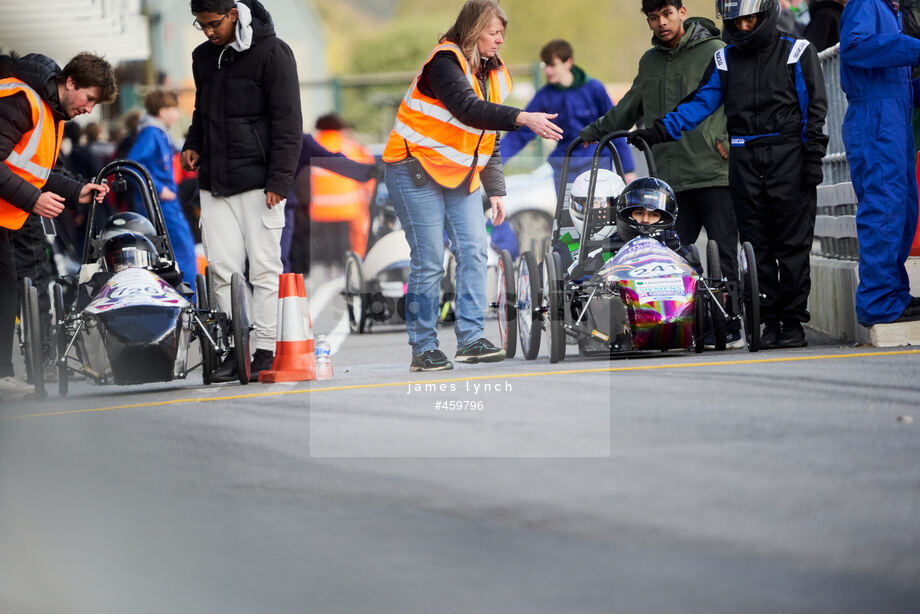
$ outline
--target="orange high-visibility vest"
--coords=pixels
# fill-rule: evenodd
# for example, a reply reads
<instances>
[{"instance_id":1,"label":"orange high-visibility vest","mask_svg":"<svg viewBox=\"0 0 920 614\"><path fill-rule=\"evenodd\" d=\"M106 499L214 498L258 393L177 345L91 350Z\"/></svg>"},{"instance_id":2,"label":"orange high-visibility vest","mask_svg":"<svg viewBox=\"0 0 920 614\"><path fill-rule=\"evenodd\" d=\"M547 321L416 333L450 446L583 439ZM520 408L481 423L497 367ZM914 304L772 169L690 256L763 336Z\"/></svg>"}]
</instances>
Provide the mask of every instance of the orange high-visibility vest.
<instances>
[{"instance_id":1,"label":"orange high-visibility vest","mask_svg":"<svg viewBox=\"0 0 920 614\"><path fill-rule=\"evenodd\" d=\"M368 208L369 191L367 187L371 182L362 183L322 168L312 165L310 170L311 174L311 190L310 215L312 220L318 222L332 222L349 221L361 216L362 211ZM347 157L358 162L373 164L374 158L366 148L336 130L320 130L316 136L316 141L332 153L342 153Z\"/></svg>"},{"instance_id":2,"label":"orange high-visibility vest","mask_svg":"<svg viewBox=\"0 0 920 614\"><path fill-rule=\"evenodd\" d=\"M25 93L31 107L33 129L24 133L10 154L4 162L11 171L40 190L45 185L55 164L63 136L63 121L55 122L51 108L37 92L21 80L14 78L0 79L0 98L21 93ZM15 230L21 228L30 213L0 198L0 226Z\"/></svg>"},{"instance_id":3,"label":"orange high-visibility vest","mask_svg":"<svg viewBox=\"0 0 920 614\"><path fill-rule=\"evenodd\" d=\"M497 131L476 129L464 124L451 114L438 99L426 96L418 90L418 81L425 67L438 52L448 50L455 54L468 81L478 97L486 100L476 76L471 72L467 61L459 47L452 43L444 43L435 47L410 87L400 105L395 122L383 155L384 162L395 162L405 159L408 153L419 160L430 177L445 188L456 188L471 174L470 193L480 187L480 173L493 153ZM502 62L500 67L489 72L488 102L501 104L511 92L512 82L507 69Z\"/></svg>"}]
</instances>

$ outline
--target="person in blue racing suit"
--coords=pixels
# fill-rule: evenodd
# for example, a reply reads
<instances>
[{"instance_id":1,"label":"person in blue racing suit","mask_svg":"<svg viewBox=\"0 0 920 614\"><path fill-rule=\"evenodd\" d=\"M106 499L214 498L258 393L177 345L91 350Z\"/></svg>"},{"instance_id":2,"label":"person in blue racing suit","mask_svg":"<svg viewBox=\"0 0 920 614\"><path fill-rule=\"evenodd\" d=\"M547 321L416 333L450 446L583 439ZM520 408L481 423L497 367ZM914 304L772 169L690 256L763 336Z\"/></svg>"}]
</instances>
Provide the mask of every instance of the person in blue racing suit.
<instances>
[{"instance_id":1,"label":"person in blue racing suit","mask_svg":"<svg viewBox=\"0 0 920 614\"><path fill-rule=\"evenodd\" d=\"M851 178L858 200L856 219L859 248L859 283L856 293L856 319L864 325L920 319L920 299L911 297L909 280L905 266L918 221L918 190L915 171L915 148L911 125L910 67L920 63L920 41L902 33L901 13L895 0L850 0L842 14L840 43L841 81L849 103L842 129Z\"/></svg>"}]
</instances>

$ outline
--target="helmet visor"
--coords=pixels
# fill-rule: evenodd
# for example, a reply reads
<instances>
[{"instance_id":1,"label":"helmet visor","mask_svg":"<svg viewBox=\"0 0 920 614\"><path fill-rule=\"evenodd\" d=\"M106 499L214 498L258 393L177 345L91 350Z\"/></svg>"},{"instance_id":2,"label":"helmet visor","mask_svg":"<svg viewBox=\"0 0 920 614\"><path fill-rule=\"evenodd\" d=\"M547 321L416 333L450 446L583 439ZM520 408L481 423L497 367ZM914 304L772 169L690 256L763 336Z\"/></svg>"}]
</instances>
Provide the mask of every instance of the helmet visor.
<instances>
[{"instance_id":1,"label":"helmet visor","mask_svg":"<svg viewBox=\"0 0 920 614\"><path fill-rule=\"evenodd\" d=\"M773 5L773 0L716 0L716 11L719 17L724 20L729 20L744 16L753 15L765 11L768 7Z\"/></svg>"},{"instance_id":2,"label":"helmet visor","mask_svg":"<svg viewBox=\"0 0 920 614\"><path fill-rule=\"evenodd\" d=\"M582 217L585 215L588 208L587 198L580 196L571 196L570 210ZM617 198L611 197L598 197L593 198L590 209L612 209Z\"/></svg>"},{"instance_id":3,"label":"helmet visor","mask_svg":"<svg viewBox=\"0 0 920 614\"><path fill-rule=\"evenodd\" d=\"M118 272L127 268L145 268L155 264L153 255L149 251L132 247L126 247L111 253L106 256L105 260L108 272Z\"/></svg>"},{"instance_id":4,"label":"helmet visor","mask_svg":"<svg viewBox=\"0 0 920 614\"><path fill-rule=\"evenodd\" d=\"M628 211L637 208L642 208L651 211L659 211L663 213L667 212L667 207L668 195L664 192L657 190L632 190L627 192L622 196L623 201L620 207L620 211Z\"/></svg>"}]
</instances>

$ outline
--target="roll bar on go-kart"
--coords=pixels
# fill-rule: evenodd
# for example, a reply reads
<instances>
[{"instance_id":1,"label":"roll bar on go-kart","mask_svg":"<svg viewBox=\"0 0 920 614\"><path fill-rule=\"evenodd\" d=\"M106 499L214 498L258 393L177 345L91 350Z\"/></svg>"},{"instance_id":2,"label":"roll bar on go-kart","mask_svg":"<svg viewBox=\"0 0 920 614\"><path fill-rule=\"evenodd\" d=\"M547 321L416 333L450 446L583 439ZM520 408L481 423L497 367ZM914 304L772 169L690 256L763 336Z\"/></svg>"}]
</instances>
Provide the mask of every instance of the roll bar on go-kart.
<instances>
[{"instance_id":1,"label":"roll bar on go-kart","mask_svg":"<svg viewBox=\"0 0 920 614\"><path fill-rule=\"evenodd\" d=\"M630 131L614 131L604 136L597 142L592 159L587 195L587 203L593 202L603 151L605 147L611 152L616 173L621 177L625 177L620 157L612 141L618 138L630 136ZM578 146L589 145L581 137L577 137L566 149L564 154L560 177L560 184L557 190L557 200L552 237L555 242L560 239L560 226L559 221L563 211L570 163L572 154ZM641 139L636 139L637 146L644 154L648 170L649 176L658 177L657 169L650 146ZM581 232L577 261L582 262L591 248L593 242L589 239L590 232ZM588 207L585 222L585 229L593 228L593 217L604 213L592 207Z\"/></svg>"},{"instance_id":2,"label":"roll bar on go-kart","mask_svg":"<svg viewBox=\"0 0 920 614\"><path fill-rule=\"evenodd\" d=\"M127 178L132 179L139 190L148 218L154 226L157 234L152 240L159 254L166 256L170 261L175 261L175 256L162 212L154 183L147 169L136 161L122 159L113 161L104 166L92 181L97 184L102 184L105 180L114 192L122 192L128 189ZM100 237L96 236L97 210L100 205L95 199L97 190L92 197L86 224L87 232L82 261L83 264L92 263L100 257L103 244ZM109 176L113 176L112 180L108 181Z\"/></svg>"}]
</instances>

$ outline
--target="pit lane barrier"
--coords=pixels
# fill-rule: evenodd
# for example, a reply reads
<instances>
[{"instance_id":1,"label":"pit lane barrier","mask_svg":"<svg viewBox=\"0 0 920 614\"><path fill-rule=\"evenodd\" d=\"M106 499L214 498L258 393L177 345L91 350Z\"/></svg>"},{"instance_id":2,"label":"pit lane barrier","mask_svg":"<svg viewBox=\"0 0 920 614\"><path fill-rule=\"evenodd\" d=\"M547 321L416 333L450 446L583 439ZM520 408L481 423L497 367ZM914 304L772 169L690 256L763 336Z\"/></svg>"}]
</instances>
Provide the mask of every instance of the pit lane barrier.
<instances>
[{"instance_id":1,"label":"pit lane barrier","mask_svg":"<svg viewBox=\"0 0 920 614\"><path fill-rule=\"evenodd\" d=\"M279 287L276 348L271 371L261 371L258 379L260 383L271 383L316 380L315 351L311 317L305 287L304 279L301 274L285 273L280 275Z\"/></svg>"}]
</instances>

